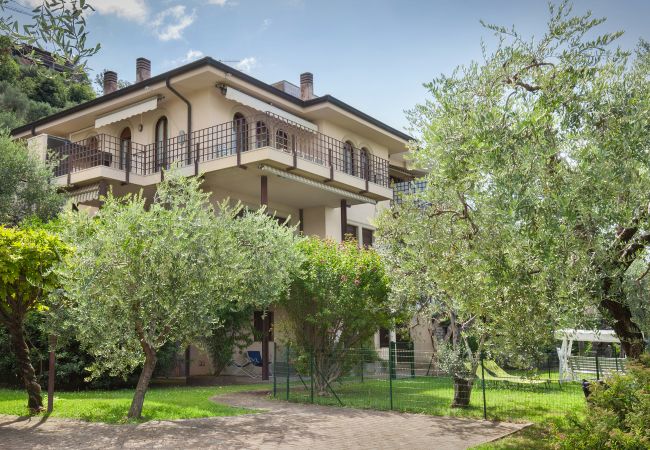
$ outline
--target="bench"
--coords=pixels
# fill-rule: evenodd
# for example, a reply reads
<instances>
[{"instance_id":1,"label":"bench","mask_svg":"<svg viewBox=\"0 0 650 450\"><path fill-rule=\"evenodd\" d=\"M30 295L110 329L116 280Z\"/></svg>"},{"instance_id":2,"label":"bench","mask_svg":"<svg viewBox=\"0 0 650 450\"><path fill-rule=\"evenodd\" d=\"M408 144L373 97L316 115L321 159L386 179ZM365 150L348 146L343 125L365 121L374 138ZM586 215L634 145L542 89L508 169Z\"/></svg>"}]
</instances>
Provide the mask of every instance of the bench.
<instances>
[{"instance_id":1,"label":"bench","mask_svg":"<svg viewBox=\"0 0 650 450\"><path fill-rule=\"evenodd\" d=\"M574 374L574 378L576 378L575 374L595 375L597 379L615 373L625 373L625 359L621 358L598 357L576 356L570 356L568 360L570 371Z\"/></svg>"}]
</instances>

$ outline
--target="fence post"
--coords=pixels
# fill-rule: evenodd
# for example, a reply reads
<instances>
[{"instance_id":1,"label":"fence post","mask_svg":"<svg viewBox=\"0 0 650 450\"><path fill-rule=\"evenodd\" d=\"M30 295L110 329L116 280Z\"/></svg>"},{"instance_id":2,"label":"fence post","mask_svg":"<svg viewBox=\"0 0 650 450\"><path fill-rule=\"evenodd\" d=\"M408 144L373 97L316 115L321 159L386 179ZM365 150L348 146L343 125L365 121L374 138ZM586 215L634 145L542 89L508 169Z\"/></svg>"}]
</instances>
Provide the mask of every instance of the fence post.
<instances>
[{"instance_id":1,"label":"fence post","mask_svg":"<svg viewBox=\"0 0 650 450\"><path fill-rule=\"evenodd\" d=\"M314 401L314 351L312 350L309 357L310 359L310 400L313 405Z\"/></svg>"},{"instance_id":2,"label":"fence post","mask_svg":"<svg viewBox=\"0 0 650 450\"><path fill-rule=\"evenodd\" d=\"M551 353L549 353L547 357L547 363L548 377L550 383L551 377Z\"/></svg>"},{"instance_id":3,"label":"fence post","mask_svg":"<svg viewBox=\"0 0 650 450\"><path fill-rule=\"evenodd\" d=\"M596 365L596 371L597 379L598 381L600 380L600 376L599 359L597 353L595 357Z\"/></svg>"},{"instance_id":4,"label":"fence post","mask_svg":"<svg viewBox=\"0 0 650 450\"><path fill-rule=\"evenodd\" d=\"M396 378L396 360L395 362L396 356L396 343L394 342L389 342L389 370L391 380Z\"/></svg>"},{"instance_id":5,"label":"fence post","mask_svg":"<svg viewBox=\"0 0 650 450\"><path fill-rule=\"evenodd\" d=\"M277 366L276 362L277 348L276 344L274 341L273 354L273 395L275 399L277 396Z\"/></svg>"},{"instance_id":6,"label":"fence post","mask_svg":"<svg viewBox=\"0 0 650 450\"><path fill-rule=\"evenodd\" d=\"M409 344L410 362L410 366L411 378L415 378L415 366L414 362L415 356L414 347L414 343L411 341Z\"/></svg>"},{"instance_id":7,"label":"fence post","mask_svg":"<svg viewBox=\"0 0 650 450\"><path fill-rule=\"evenodd\" d=\"M485 420L487 420L486 396L485 384L484 363L483 359L483 355L482 352L480 357L481 369L482 386L483 406L483 415Z\"/></svg>"},{"instance_id":8,"label":"fence post","mask_svg":"<svg viewBox=\"0 0 650 450\"><path fill-rule=\"evenodd\" d=\"M286 362L287 367L286 386L286 398L287 402L289 400L290 384L290 346L287 345L287 349Z\"/></svg>"},{"instance_id":9,"label":"fence post","mask_svg":"<svg viewBox=\"0 0 650 450\"><path fill-rule=\"evenodd\" d=\"M363 348L362 346L360 357L361 355L360 366L361 381L363 384L364 380L364 353Z\"/></svg>"},{"instance_id":10,"label":"fence post","mask_svg":"<svg viewBox=\"0 0 650 450\"><path fill-rule=\"evenodd\" d=\"M53 411L54 387L55 379L55 370L56 360L55 351L57 340L57 335L49 335L49 359L48 380L47 391L48 399L47 412L50 413Z\"/></svg>"},{"instance_id":11,"label":"fence post","mask_svg":"<svg viewBox=\"0 0 650 450\"><path fill-rule=\"evenodd\" d=\"M394 362L395 346L395 342L390 341L389 344L389 388L390 410L394 409L393 408L393 393L392 384L394 368Z\"/></svg>"}]
</instances>

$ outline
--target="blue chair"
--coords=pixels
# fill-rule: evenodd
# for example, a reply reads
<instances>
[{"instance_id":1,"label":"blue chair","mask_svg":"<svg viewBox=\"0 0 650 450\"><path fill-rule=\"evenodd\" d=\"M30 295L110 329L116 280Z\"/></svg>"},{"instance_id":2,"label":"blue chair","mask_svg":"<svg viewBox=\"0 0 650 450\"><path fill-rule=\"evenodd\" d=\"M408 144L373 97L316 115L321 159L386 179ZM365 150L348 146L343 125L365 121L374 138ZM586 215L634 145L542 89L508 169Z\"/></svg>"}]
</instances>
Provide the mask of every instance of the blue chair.
<instances>
[{"instance_id":1,"label":"blue chair","mask_svg":"<svg viewBox=\"0 0 650 450\"><path fill-rule=\"evenodd\" d=\"M238 370L245 375L251 378L258 378L260 377L248 368L250 366L259 367L263 367L263 362L262 357L260 351L247 351L245 355L242 355L245 361L239 363L233 360L228 364Z\"/></svg>"},{"instance_id":2,"label":"blue chair","mask_svg":"<svg viewBox=\"0 0 650 450\"><path fill-rule=\"evenodd\" d=\"M251 364L256 367L263 367L263 361L262 356L260 351L247 351L247 353L248 359Z\"/></svg>"}]
</instances>

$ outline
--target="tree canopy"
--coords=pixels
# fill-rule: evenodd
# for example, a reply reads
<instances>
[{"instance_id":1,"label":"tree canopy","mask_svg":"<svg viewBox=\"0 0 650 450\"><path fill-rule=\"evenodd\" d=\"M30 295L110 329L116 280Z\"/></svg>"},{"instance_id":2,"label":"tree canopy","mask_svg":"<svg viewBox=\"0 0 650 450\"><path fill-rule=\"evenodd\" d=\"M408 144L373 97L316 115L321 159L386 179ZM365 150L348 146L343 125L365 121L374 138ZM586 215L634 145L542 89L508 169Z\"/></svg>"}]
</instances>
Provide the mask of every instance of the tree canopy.
<instances>
[{"instance_id":1,"label":"tree canopy","mask_svg":"<svg viewBox=\"0 0 650 450\"><path fill-rule=\"evenodd\" d=\"M280 225L263 211L245 213L238 219L239 208L231 208L225 202L215 211L208 199L209 195L200 191L200 180L168 173L148 206L141 194L120 199L109 194L96 216L92 218L85 213L70 213L66 219L67 226L66 239L75 245L76 250L67 261L64 282L72 322L78 339L95 357L94 373L105 371L120 375L144 364L128 417L140 417L145 393L157 361L156 351L168 342L190 343L208 335L222 320L218 313L225 308L236 311L254 304L263 308L281 296L289 284L289 274L297 260L293 248L294 230Z\"/></svg>"},{"instance_id":2,"label":"tree canopy","mask_svg":"<svg viewBox=\"0 0 650 450\"><path fill-rule=\"evenodd\" d=\"M0 15L0 33L9 37L15 49L31 59L38 58L33 49L38 48L42 49L50 48L52 56L55 62L63 66L68 66L71 73L84 70L86 59L99 51L101 44L88 45L89 32L86 26L86 15L94 10L87 0L44 0L30 12L25 11L25 7L13 3L9 0L0 0L0 11L4 14ZM16 13L29 16L29 19L19 18Z\"/></svg>"},{"instance_id":3,"label":"tree canopy","mask_svg":"<svg viewBox=\"0 0 650 450\"><path fill-rule=\"evenodd\" d=\"M36 63L20 64L14 55L13 44L7 36L0 36L0 129L4 128L11 129L54 113L62 109L67 108L94 98L95 94L86 74L81 70L75 74L75 82L70 83L68 75L43 66Z\"/></svg>"},{"instance_id":4,"label":"tree canopy","mask_svg":"<svg viewBox=\"0 0 650 450\"><path fill-rule=\"evenodd\" d=\"M58 192L56 187L52 182L52 169L37 155L28 150L24 142L13 140L5 134L0 133L0 225L15 226L27 219L33 218L45 221L54 217L61 209L65 201L64 196Z\"/></svg>"},{"instance_id":5,"label":"tree canopy","mask_svg":"<svg viewBox=\"0 0 650 450\"><path fill-rule=\"evenodd\" d=\"M26 342L24 326L28 313L46 308L47 294L59 286L59 277L56 268L59 262L71 250L56 236L42 229L0 228L0 322L10 334L13 349L28 395L28 407L34 412L42 410L41 390L30 360L30 350Z\"/></svg>"},{"instance_id":6,"label":"tree canopy","mask_svg":"<svg viewBox=\"0 0 650 450\"><path fill-rule=\"evenodd\" d=\"M403 274L416 282L423 275L454 302L470 305L482 324L498 321L500 316L482 317L489 305L502 315L503 334L525 335L529 327L548 319L547 334L557 325L575 326L588 319L595 306L616 331L628 356L638 356L643 348L640 330L633 318L625 287L632 262L645 263L650 235L649 173L650 115L650 52L643 42L634 56L613 46L620 33L597 34L604 19L573 15L567 3L551 7L547 31L539 39L532 39L513 29L485 24L495 35L497 46L491 53L485 45L483 60L464 66L425 85L432 98L409 113L418 140L411 146L416 164L429 170L427 187L420 200L423 213L402 216L404 227L423 219L430 226L421 232L431 248L426 261L420 260L415 268L426 268L425 275L415 270ZM410 253L417 253L425 241L407 242Z\"/></svg>"},{"instance_id":7,"label":"tree canopy","mask_svg":"<svg viewBox=\"0 0 650 450\"><path fill-rule=\"evenodd\" d=\"M320 375L316 381L319 392L323 392L323 385L331 382L339 377L344 366L347 352L366 343L380 327L389 327L392 317L388 302L388 282L382 261L374 250L359 247L356 241L350 240L341 243L310 237L299 241L295 246L303 259L299 268L294 274L288 296L282 303L287 315L286 325L292 342L301 352L315 355L316 368Z\"/></svg>"}]
</instances>

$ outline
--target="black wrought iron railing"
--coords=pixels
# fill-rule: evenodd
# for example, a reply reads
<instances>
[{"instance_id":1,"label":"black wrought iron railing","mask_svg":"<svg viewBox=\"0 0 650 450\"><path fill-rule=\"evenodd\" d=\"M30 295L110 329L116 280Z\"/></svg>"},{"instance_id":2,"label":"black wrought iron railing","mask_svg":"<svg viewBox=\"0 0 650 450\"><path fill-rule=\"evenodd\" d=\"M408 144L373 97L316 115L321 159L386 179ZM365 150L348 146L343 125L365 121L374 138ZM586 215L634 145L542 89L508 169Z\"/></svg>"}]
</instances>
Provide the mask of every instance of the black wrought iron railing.
<instances>
[{"instance_id":1,"label":"black wrought iron railing","mask_svg":"<svg viewBox=\"0 0 650 450\"><path fill-rule=\"evenodd\" d=\"M194 131L189 135L182 135L145 145L104 134L97 135L78 142L64 144L51 153L58 162L55 171L55 176L63 176L97 166L106 166L140 175L148 175L173 167L182 167L236 155L239 164L243 153L269 147L292 155L294 166L298 158L330 168L331 178L336 170L381 186L389 187L389 161L359 148L270 113L265 113L246 117Z\"/></svg>"},{"instance_id":2,"label":"black wrought iron railing","mask_svg":"<svg viewBox=\"0 0 650 450\"><path fill-rule=\"evenodd\" d=\"M404 196L421 192L425 189L426 185L426 181L421 179L410 181L398 182L393 184L393 201L398 204L402 202Z\"/></svg>"},{"instance_id":3,"label":"black wrought iron railing","mask_svg":"<svg viewBox=\"0 0 650 450\"><path fill-rule=\"evenodd\" d=\"M80 141L62 144L50 153L50 157L56 161L54 176L64 176L97 166L104 166L139 174L145 172L141 164L142 156L146 150L146 146L105 134L99 134Z\"/></svg>"}]
</instances>

